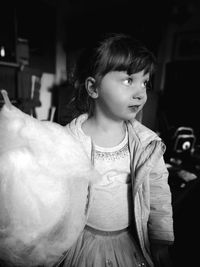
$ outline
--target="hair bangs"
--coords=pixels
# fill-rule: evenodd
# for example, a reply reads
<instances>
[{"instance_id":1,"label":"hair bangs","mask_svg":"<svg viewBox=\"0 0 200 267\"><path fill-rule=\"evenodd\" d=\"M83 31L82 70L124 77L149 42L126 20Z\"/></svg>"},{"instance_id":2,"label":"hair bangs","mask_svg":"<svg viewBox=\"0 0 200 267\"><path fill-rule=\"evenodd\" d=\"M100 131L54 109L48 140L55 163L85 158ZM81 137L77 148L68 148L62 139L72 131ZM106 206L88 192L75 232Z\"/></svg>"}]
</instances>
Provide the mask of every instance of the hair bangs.
<instances>
[{"instance_id":1,"label":"hair bangs","mask_svg":"<svg viewBox=\"0 0 200 267\"><path fill-rule=\"evenodd\" d=\"M145 46L142 46L138 40L133 40L135 41L125 39L125 42L121 41L111 45L107 42L107 47L101 47L99 55L100 60L98 61L98 65L96 73L98 73L102 76L111 71L125 71L129 74L137 73L143 70L145 74L148 73L152 74L155 68L156 60L151 52L147 50ZM104 51L104 53L100 52Z\"/></svg>"},{"instance_id":2,"label":"hair bangs","mask_svg":"<svg viewBox=\"0 0 200 267\"><path fill-rule=\"evenodd\" d=\"M107 73L111 71L127 71L129 69L132 62L132 60L130 54L126 53L123 53L123 51L119 52L120 51L116 51L116 53L114 53L107 58L107 62L106 67L104 71L104 73Z\"/></svg>"},{"instance_id":3,"label":"hair bangs","mask_svg":"<svg viewBox=\"0 0 200 267\"><path fill-rule=\"evenodd\" d=\"M152 75L154 73L155 69L155 61L146 57L142 58L140 57L136 57L138 58L133 58L133 60L131 64L130 63L128 70L127 68L127 73L129 74L133 74L142 71L144 71L144 74L150 73L148 74Z\"/></svg>"}]
</instances>

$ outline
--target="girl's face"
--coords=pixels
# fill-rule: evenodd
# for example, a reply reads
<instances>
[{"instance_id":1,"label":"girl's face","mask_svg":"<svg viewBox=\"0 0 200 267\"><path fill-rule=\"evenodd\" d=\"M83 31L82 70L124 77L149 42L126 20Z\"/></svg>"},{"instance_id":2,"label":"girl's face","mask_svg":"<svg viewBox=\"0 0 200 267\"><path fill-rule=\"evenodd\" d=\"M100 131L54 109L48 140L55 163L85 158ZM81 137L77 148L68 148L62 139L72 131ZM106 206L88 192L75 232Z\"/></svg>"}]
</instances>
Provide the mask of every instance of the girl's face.
<instances>
[{"instance_id":1,"label":"girl's face","mask_svg":"<svg viewBox=\"0 0 200 267\"><path fill-rule=\"evenodd\" d=\"M129 75L124 71L113 71L106 74L101 81L101 82L97 88L97 97L95 102L96 108L95 107L96 112L101 112L105 116L116 121L129 120L134 119L136 115L143 107L147 99L146 87L149 80L149 74L144 74L144 70L137 73Z\"/></svg>"}]
</instances>

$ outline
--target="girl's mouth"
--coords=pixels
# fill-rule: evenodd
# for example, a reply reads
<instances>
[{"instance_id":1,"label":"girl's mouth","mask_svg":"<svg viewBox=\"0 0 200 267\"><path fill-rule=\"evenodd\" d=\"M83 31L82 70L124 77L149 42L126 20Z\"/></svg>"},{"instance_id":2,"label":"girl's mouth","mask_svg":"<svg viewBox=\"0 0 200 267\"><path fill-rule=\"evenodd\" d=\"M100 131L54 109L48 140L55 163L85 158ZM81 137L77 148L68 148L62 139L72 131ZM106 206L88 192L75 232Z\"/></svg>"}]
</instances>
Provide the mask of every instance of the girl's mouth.
<instances>
[{"instance_id":1,"label":"girl's mouth","mask_svg":"<svg viewBox=\"0 0 200 267\"><path fill-rule=\"evenodd\" d=\"M133 106L129 106L129 109L134 112L137 112L138 111L140 106L139 105L135 105Z\"/></svg>"}]
</instances>

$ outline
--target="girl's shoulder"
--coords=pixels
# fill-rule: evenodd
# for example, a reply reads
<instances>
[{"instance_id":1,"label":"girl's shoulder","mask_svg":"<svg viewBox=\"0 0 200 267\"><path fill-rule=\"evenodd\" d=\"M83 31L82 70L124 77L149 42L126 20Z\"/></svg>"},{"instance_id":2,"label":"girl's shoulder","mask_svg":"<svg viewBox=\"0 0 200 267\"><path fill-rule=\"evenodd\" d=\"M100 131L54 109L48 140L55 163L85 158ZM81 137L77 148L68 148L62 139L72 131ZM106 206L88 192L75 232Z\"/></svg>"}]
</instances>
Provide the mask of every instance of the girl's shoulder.
<instances>
[{"instance_id":1,"label":"girl's shoulder","mask_svg":"<svg viewBox=\"0 0 200 267\"><path fill-rule=\"evenodd\" d=\"M158 140L156 141L161 141L161 139L156 132L155 132L146 126L142 124L142 123L135 119L132 121L128 121L127 124L129 135L139 142L144 145L151 142L151 141Z\"/></svg>"},{"instance_id":2,"label":"girl's shoulder","mask_svg":"<svg viewBox=\"0 0 200 267\"><path fill-rule=\"evenodd\" d=\"M88 116L89 115L85 113L85 114L80 115L76 118L75 118L69 123L65 126L67 133L74 137L75 139L81 143L85 151L87 152L88 156L91 156L92 142L90 136L85 135L82 129L82 125L85 120L87 120Z\"/></svg>"},{"instance_id":3,"label":"girl's shoulder","mask_svg":"<svg viewBox=\"0 0 200 267\"><path fill-rule=\"evenodd\" d=\"M84 113L86 114L82 114L75 118L65 126L66 130L72 135L76 137L82 136L83 134L82 130L82 126L83 122L87 120L88 116L88 114Z\"/></svg>"}]
</instances>

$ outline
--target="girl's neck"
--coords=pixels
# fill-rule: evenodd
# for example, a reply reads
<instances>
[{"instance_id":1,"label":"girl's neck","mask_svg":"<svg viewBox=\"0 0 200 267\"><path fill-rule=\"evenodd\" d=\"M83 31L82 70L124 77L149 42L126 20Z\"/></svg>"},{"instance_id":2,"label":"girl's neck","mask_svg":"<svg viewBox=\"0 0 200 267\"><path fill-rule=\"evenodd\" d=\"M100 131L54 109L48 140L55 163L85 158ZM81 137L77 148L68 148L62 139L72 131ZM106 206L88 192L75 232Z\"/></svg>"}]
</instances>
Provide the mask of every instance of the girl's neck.
<instances>
[{"instance_id":1,"label":"girl's neck","mask_svg":"<svg viewBox=\"0 0 200 267\"><path fill-rule=\"evenodd\" d=\"M104 147L112 147L117 145L124 139L125 135L126 127L124 121L115 121L99 117L100 116L95 116L88 118L88 120L84 123L82 127L85 134L91 136L92 139L96 145Z\"/></svg>"}]
</instances>

